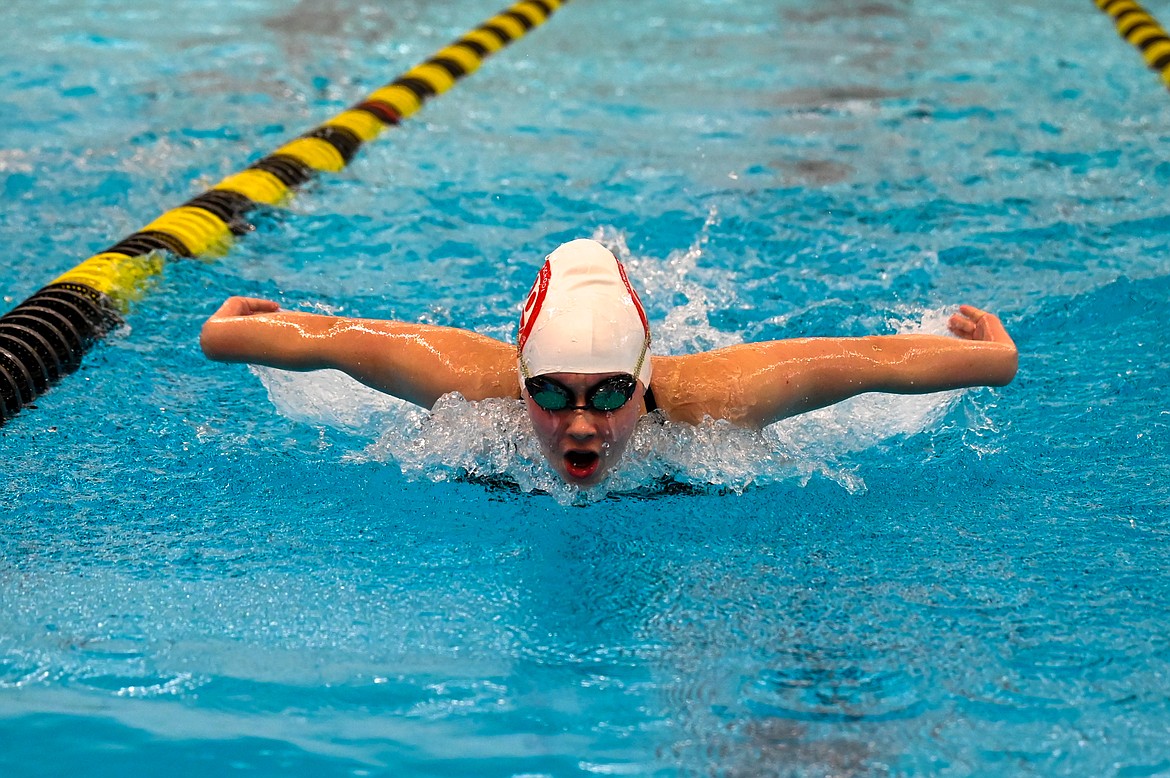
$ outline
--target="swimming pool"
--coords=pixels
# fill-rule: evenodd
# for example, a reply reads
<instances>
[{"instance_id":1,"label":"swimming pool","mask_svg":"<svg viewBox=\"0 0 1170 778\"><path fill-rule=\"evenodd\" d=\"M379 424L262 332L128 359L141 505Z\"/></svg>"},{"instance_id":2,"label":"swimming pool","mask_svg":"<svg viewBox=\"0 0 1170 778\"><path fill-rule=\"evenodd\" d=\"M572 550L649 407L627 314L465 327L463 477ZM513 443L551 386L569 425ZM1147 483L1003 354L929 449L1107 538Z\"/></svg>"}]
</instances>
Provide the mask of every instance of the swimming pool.
<instances>
[{"instance_id":1,"label":"swimming pool","mask_svg":"<svg viewBox=\"0 0 1170 778\"><path fill-rule=\"evenodd\" d=\"M1167 394L1170 371L1162 311L1170 286L1167 252L1170 97L1093 4L987 3L743 3L580 0L365 150L353 165L257 220L257 230L220 260L174 262L81 368L4 426L0 603L0 771L10 775L241 774L367 775L1156 775L1170 772ZM558 241L597 234L627 259L665 351L797 335L940 328L948 307L967 301L1000 313L1021 348L1021 374L1008 388L929 398L865 398L749 436L717 427L643 431L639 457L597 494L559 492L509 429L514 408L448 403L429 418L328 375L289 376L206 362L195 343L201 321L230 293L272 297L291 307L457 324L507 338L540 258ZM501 8L501 3L236 2L60 1L6 8L1 36L0 184L5 302L13 305L68 268L381 85Z\"/></svg>"}]
</instances>

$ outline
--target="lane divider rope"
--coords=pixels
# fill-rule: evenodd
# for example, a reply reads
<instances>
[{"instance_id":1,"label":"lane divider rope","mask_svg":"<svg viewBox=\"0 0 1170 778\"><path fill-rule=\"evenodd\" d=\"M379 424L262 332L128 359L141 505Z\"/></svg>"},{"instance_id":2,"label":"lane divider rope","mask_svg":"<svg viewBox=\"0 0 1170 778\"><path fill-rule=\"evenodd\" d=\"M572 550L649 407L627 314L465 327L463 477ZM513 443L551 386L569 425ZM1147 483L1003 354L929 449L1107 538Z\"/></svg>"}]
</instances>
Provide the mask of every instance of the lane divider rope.
<instances>
[{"instance_id":1,"label":"lane divider rope","mask_svg":"<svg viewBox=\"0 0 1170 778\"><path fill-rule=\"evenodd\" d=\"M1157 21L1140 5L1132 0L1094 0L1097 7L1112 18L1121 37L1138 49L1149 68L1159 73L1164 85L1170 88L1170 37Z\"/></svg>"},{"instance_id":2,"label":"lane divider rope","mask_svg":"<svg viewBox=\"0 0 1170 778\"><path fill-rule=\"evenodd\" d=\"M490 56L544 23L569 0L520 0L354 105L187 202L162 214L139 230L59 276L0 319L0 423L13 416L64 375L77 369L85 352L116 325L142 290L144 280L161 272L169 255L183 258L225 254L233 240L251 229L245 214L262 205L279 205L298 187L321 173L337 173L348 165L362 145L418 111L427 100L449 90L459 79L474 72Z\"/></svg>"}]
</instances>

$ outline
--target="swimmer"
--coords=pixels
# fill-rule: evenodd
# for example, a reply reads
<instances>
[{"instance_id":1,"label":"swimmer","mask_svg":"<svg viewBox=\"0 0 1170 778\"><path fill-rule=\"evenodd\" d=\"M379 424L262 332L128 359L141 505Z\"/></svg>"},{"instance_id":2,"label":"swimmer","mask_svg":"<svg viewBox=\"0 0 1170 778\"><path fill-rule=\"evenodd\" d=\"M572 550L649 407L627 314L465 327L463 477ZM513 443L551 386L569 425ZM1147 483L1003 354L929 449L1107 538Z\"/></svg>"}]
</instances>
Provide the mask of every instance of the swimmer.
<instances>
[{"instance_id":1,"label":"swimmer","mask_svg":"<svg viewBox=\"0 0 1170 778\"><path fill-rule=\"evenodd\" d=\"M246 297L230 297L202 327L201 348L211 360L251 363L295 371L335 368L371 387L430 410L440 397L456 391L470 402L492 398L522 398L542 453L566 483L584 486L595 484L620 460L640 417L656 410L671 421L696 424L709 417L754 429L867 392L918 394L970 387L1007 385L1017 372L1017 349L997 316L964 304L948 321L952 335L907 334L841 338L802 338L743 344L682 356L652 355L648 319L620 261L598 242L582 239L563 244L548 256L523 306L515 345L463 329L397 321L352 318L281 310L276 302Z\"/></svg>"}]
</instances>

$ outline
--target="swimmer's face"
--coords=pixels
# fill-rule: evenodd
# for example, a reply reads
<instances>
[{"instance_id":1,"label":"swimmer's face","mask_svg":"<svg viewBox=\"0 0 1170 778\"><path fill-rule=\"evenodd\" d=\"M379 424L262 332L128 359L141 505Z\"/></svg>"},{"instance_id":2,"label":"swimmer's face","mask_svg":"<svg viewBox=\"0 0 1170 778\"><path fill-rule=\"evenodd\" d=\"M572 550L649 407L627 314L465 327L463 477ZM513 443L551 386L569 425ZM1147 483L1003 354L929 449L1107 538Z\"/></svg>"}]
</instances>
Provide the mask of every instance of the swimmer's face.
<instances>
[{"instance_id":1,"label":"swimmer's face","mask_svg":"<svg viewBox=\"0 0 1170 778\"><path fill-rule=\"evenodd\" d=\"M534 401L526 389L522 394L541 450L555 470L567 483L584 486L598 483L607 471L619 461L642 413L644 388L639 381L630 400L614 411L604 412L589 407L581 409L546 410ZM554 373L542 377L551 379L565 388L572 396L572 406L587 405L586 398L596 386L622 373L585 374L575 373Z\"/></svg>"}]
</instances>

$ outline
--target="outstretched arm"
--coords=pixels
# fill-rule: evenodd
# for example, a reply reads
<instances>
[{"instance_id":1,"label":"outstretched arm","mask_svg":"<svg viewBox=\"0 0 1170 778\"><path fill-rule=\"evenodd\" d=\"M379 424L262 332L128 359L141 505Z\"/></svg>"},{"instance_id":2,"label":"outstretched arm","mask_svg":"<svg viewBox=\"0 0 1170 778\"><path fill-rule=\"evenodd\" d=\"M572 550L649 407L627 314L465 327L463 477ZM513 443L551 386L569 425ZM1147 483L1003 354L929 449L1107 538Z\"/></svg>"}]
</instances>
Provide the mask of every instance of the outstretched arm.
<instances>
[{"instance_id":1,"label":"outstretched arm","mask_svg":"<svg viewBox=\"0 0 1170 778\"><path fill-rule=\"evenodd\" d=\"M494 339L461 329L403 322L339 317L281 310L275 302L253 298L230 297L203 326L200 340L203 351L211 359L228 362L245 362L298 371L335 368L374 388L429 409L441 395L457 390L470 400L518 396L514 347Z\"/></svg>"},{"instance_id":2,"label":"outstretched arm","mask_svg":"<svg viewBox=\"0 0 1170 778\"><path fill-rule=\"evenodd\" d=\"M761 427L784 418L820 408L866 392L917 394L975 386L1008 384L1017 371L1017 348L997 317L970 306L962 306L948 324L955 337L915 334L853 338L809 338L740 345L688 357L668 357L655 360L655 386L671 419L696 422L709 415L746 426Z\"/></svg>"}]
</instances>

